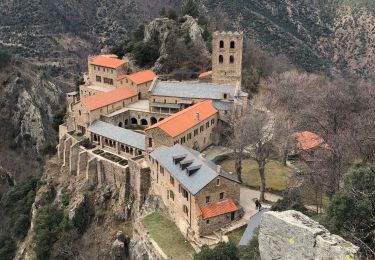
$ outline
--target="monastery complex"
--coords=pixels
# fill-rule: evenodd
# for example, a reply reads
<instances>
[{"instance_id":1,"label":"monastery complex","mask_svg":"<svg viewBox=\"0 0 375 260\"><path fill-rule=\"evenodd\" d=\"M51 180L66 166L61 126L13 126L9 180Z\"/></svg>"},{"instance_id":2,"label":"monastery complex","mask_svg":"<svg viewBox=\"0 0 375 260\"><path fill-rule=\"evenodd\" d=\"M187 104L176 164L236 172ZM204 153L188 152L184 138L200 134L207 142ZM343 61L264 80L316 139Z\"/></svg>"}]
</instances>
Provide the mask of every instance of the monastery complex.
<instances>
[{"instance_id":1,"label":"monastery complex","mask_svg":"<svg viewBox=\"0 0 375 260\"><path fill-rule=\"evenodd\" d=\"M215 32L213 39L212 71L202 73L197 81L162 81L152 70L144 70L129 74L128 60L120 60L116 55L101 55L88 58L88 71L84 77L85 83L79 87L79 91L67 93L68 113L65 123L60 126L58 153L63 166L68 168L72 178L85 178L89 184L99 186L114 185L120 190L119 199L124 207L119 207L129 218L143 207L149 199L157 201L178 227L184 236L193 239L210 235L227 226L232 225L242 217L242 210L239 204L240 194L240 185L235 177L223 171L221 167L205 158L204 151L207 147L218 143L217 127L227 122L233 114L240 114L248 104L248 95L241 90L241 71L243 40L243 34L236 32ZM81 140L90 140L84 146Z\"/></svg>"}]
</instances>

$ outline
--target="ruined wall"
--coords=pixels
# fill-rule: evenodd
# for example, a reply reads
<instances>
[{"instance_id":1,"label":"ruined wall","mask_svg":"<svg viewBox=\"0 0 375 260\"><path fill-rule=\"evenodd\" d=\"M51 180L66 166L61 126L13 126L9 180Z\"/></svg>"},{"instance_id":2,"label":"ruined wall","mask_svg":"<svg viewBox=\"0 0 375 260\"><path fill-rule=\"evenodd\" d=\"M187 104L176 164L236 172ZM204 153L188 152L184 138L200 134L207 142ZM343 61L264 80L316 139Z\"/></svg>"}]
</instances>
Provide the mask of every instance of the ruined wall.
<instances>
[{"instance_id":1,"label":"ruined wall","mask_svg":"<svg viewBox=\"0 0 375 260\"><path fill-rule=\"evenodd\" d=\"M328 233L330 232L318 223L301 213L290 209L289 211L279 212L270 211L264 214L260 225L259 236L259 247L261 258L263 260L279 259L292 260L306 259L307 260L317 260L342 259L351 260L358 259L357 255L358 247L338 236Z\"/></svg>"}]
</instances>

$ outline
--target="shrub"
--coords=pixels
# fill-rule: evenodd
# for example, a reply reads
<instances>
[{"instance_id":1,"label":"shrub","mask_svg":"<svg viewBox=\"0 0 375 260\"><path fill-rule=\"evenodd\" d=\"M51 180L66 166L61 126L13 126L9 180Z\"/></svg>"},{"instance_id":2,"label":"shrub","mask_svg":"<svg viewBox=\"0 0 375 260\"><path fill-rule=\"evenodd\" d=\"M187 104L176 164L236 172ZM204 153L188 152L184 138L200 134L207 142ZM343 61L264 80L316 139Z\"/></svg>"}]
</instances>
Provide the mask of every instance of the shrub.
<instances>
[{"instance_id":1,"label":"shrub","mask_svg":"<svg viewBox=\"0 0 375 260\"><path fill-rule=\"evenodd\" d=\"M58 240L58 236L62 229L62 222L64 217L63 210L59 208L55 205L48 205L39 209L35 217L34 226L33 242L35 243L34 251L37 259L43 260L45 259L49 259L50 254L50 250L55 242Z\"/></svg>"},{"instance_id":2,"label":"shrub","mask_svg":"<svg viewBox=\"0 0 375 260\"><path fill-rule=\"evenodd\" d=\"M291 191L285 193L282 199L280 199L275 203L272 205L271 210L276 211L294 210L299 211L305 214L309 213L308 212L307 208L305 207L303 203L300 195L298 191Z\"/></svg>"},{"instance_id":3,"label":"shrub","mask_svg":"<svg viewBox=\"0 0 375 260\"><path fill-rule=\"evenodd\" d=\"M176 20L177 18L178 17L176 12L175 9L172 8L168 10L167 14L167 18L171 19L172 20Z\"/></svg>"},{"instance_id":4,"label":"shrub","mask_svg":"<svg viewBox=\"0 0 375 260\"><path fill-rule=\"evenodd\" d=\"M11 260L14 258L16 250L16 244L12 237L8 234L2 233L0 233L0 259L5 260Z\"/></svg>"},{"instance_id":5,"label":"shrub","mask_svg":"<svg viewBox=\"0 0 375 260\"><path fill-rule=\"evenodd\" d=\"M67 206L68 206L70 201L70 197L68 187L67 185L63 187L61 191L61 199L62 205L66 207Z\"/></svg>"},{"instance_id":6,"label":"shrub","mask_svg":"<svg viewBox=\"0 0 375 260\"><path fill-rule=\"evenodd\" d=\"M211 249L206 245L204 245L199 253L195 255L194 259L197 260L235 260L239 259L239 252L237 247L232 243L230 243L220 242L215 248Z\"/></svg>"},{"instance_id":7,"label":"shrub","mask_svg":"<svg viewBox=\"0 0 375 260\"><path fill-rule=\"evenodd\" d=\"M156 44L149 42L139 42L134 45L133 54L137 64L141 66L151 65L152 64L158 59L159 55L159 50L157 45L156 47Z\"/></svg>"},{"instance_id":8,"label":"shrub","mask_svg":"<svg viewBox=\"0 0 375 260\"><path fill-rule=\"evenodd\" d=\"M182 6L181 11L182 15L189 15L195 18L199 16L199 8L197 3L193 0L185 0L183 5Z\"/></svg>"}]
</instances>

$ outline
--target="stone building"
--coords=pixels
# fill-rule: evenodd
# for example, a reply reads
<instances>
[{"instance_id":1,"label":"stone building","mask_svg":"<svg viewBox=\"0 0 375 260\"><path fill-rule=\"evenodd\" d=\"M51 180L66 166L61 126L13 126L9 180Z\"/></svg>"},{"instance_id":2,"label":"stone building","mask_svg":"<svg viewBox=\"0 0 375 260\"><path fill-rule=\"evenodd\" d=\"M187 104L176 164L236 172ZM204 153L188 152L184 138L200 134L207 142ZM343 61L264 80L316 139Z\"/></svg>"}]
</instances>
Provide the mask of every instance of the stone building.
<instances>
[{"instance_id":1,"label":"stone building","mask_svg":"<svg viewBox=\"0 0 375 260\"><path fill-rule=\"evenodd\" d=\"M90 183L101 185L107 182L118 187L127 201L127 210L119 208L129 216L131 210L140 209L150 192L162 201L171 217L183 233L193 237L205 236L231 223L241 217L239 203L240 189L236 179L224 172L213 163L203 158L201 152L214 143L217 126L228 120L233 113L241 113L248 104L248 95L241 90L241 62L243 34L229 33L214 33L213 71L202 74L198 81L161 81L151 69L128 74L128 60L120 60L114 55L101 55L88 58L88 72L85 76L85 84L80 86L79 91L66 94L69 106L66 123L59 127L60 142L58 149L64 167L68 166L73 176L84 175ZM79 144L80 134L89 139L94 148L85 148Z\"/></svg>"},{"instance_id":2,"label":"stone building","mask_svg":"<svg viewBox=\"0 0 375 260\"><path fill-rule=\"evenodd\" d=\"M100 93L95 95L84 98L72 105L72 112L69 119L74 128L69 130L75 130L84 133L89 125L96 120L100 118L101 115L105 115L117 110L118 110L131 104L138 100L137 92L132 89L125 87L121 87L109 92Z\"/></svg>"},{"instance_id":3,"label":"stone building","mask_svg":"<svg viewBox=\"0 0 375 260\"><path fill-rule=\"evenodd\" d=\"M177 143L200 151L212 144L212 139L213 129L216 127L218 118L218 111L214 107L211 100L207 100L198 103L175 114L145 129L146 141L146 148L149 152L160 146L172 146Z\"/></svg>"},{"instance_id":4,"label":"stone building","mask_svg":"<svg viewBox=\"0 0 375 260\"><path fill-rule=\"evenodd\" d=\"M148 160L151 170L151 186L154 193L158 196L165 205L167 210L171 217L183 234L187 234L191 236L204 236L210 234L234 221L240 217L239 209L240 189L239 185L236 179L222 171L220 167L202 157L200 153L184 146L177 144L171 147L160 146L151 153Z\"/></svg>"},{"instance_id":5,"label":"stone building","mask_svg":"<svg viewBox=\"0 0 375 260\"><path fill-rule=\"evenodd\" d=\"M235 84L241 81L242 62L243 42L243 32L213 32L212 49L212 82L216 83Z\"/></svg>"}]
</instances>

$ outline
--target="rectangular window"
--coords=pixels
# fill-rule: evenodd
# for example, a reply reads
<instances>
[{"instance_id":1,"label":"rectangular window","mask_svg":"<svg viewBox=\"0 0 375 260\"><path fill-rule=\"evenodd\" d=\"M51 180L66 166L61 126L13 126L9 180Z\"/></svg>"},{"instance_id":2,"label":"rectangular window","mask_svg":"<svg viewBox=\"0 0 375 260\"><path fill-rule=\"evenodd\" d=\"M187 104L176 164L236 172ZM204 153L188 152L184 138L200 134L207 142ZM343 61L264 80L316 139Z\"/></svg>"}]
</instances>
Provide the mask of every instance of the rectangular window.
<instances>
[{"instance_id":1,"label":"rectangular window","mask_svg":"<svg viewBox=\"0 0 375 260\"><path fill-rule=\"evenodd\" d=\"M206 222L206 224L209 224L209 219L207 219Z\"/></svg>"},{"instance_id":2,"label":"rectangular window","mask_svg":"<svg viewBox=\"0 0 375 260\"><path fill-rule=\"evenodd\" d=\"M173 187L174 185L174 179L171 175L170 177L170 182Z\"/></svg>"},{"instance_id":3,"label":"rectangular window","mask_svg":"<svg viewBox=\"0 0 375 260\"><path fill-rule=\"evenodd\" d=\"M208 129L210 125L210 123L208 122L206 122L206 129Z\"/></svg>"},{"instance_id":4,"label":"rectangular window","mask_svg":"<svg viewBox=\"0 0 375 260\"><path fill-rule=\"evenodd\" d=\"M220 195L220 199L224 199L224 192L221 192Z\"/></svg>"},{"instance_id":5,"label":"rectangular window","mask_svg":"<svg viewBox=\"0 0 375 260\"><path fill-rule=\"evenodd\" d=\"M170 199L174 201L174 195L173 191L170 191L169 194Z\"/></svg>"},{"instance_id":6,"label":"rectangular window","mask_svg":"<svg viewBox=\"0 0 375 260\"><path fill-rule=\"evenodd\" d=\"M216 185L219 186L220 185L220 181L219 177L216 181Z\"/></svg>"},{"instance_id":7,"label":"rectangular window","mask_svg":"<svg viewBox=\"0 0 375 260\"><path fill-rule=\"evenodd\" d=\"M197 136L198 134L198 129L195 129L194 132L194 136Z\"/></svg>"},{"instance_id":8,"label":"rectangular window","mask_svg":"<svg viewBox=\"0 0 375 260\"><path fill-rule=\"evenodd\" d=\"M153 139L151 138L149 138L149 147L153 147Z\"/></svg>"},{"instance_id":9,"label":"rectangular window","mask_svg":"<svg viewBox=\"0 0 375 260\"><path fill-rule=\"evenodd\" d=\"M160 173L164 175L164 169L161 165L160 168Z\"/></svg>"},{"instance_id":10,"label":"rectangular window","mask_svg":"<svg viewBox=\"0 0 375 260\"><path fill-rule=\"evenodd\" d=\"M200 126L200 132L203 132L204 130L204 126Z\"/></svg>"},{"instance_id":11,"label":"rectangular window","mask_svg":"<svg viewBox=\"0 0 375 260\"><path fill-rule=\"evenodd\" d=\"M186 205L183 205L183 212L188 216L189 215L188 208Z\"/></svg>"},{"instance_id":12,"label":"rectangular window","mask_svg":"<svg viewBox=\"0 0 375 260\"><path fill-rule=\"evenodd\" d=\"M214 125L215 123L215 119L212 119L211 121L211 125Z\"/></svg>"},{"instance_id":13,"label":"rectangular window","mask_svg":"<svg viewBox=\"0 0 375 260\"><path fill-rule=\"evenodd\" d=\"M206 196L206 203L209 203L210 201L210 196Z\"/></svg>"},{"instance_id":14,"label":"rectangular window","mask_svg":"<svg viewBox=\"0 0 375 260\"><path fill-rule=\"evenodd\" d=\"M190 140L192 137L191 133L188 133L187 138L187 140Z\"/></svg>"},{"instance_id":15,"label":"rectangular window","mask_svg":"<svg viewBox=\"0 0 375 260\"><path fill-rule=\"evenodd\" d=\"M181 144L185 143L186 140L185 137L182 137L181 140Z\"/></svg>"},{"instance_id":16,"label":"rectangular window","mask_svg":"<svg viewBox=\"0 0 375 260\"><path fill-rule=\"evenodd\" d=\"M188 193L185 189L181 188L183 197L187 199L188 201Z\"/></svg>"},{"instance_id":17,"label":"rectangular window","mask_svg":"<svg viewBox=\"0 0 375 260\"><path fill-rule=\"evenodd\" d=\"M97 82L101 82L101 76L96 76L96 80Z\"/></svg>"}]
</instances>

